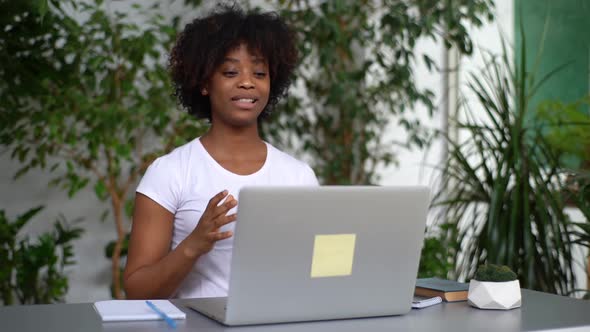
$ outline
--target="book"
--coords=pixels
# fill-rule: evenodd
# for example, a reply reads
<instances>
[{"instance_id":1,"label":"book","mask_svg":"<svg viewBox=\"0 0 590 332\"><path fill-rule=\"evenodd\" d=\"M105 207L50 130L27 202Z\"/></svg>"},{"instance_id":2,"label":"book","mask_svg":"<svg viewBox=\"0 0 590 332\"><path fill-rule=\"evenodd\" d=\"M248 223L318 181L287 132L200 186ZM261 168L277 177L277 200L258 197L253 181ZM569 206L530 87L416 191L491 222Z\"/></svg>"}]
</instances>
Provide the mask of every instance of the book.
<instances>
[{"instance_id":1,"label":"book","mask_svg":"<svg viewBox=\"0 0 590 332\"><path fill-rule=\"evenodd\" d=\"M124 321L147 320L158 320L162 319L160 315L146 304L146 300L108 300L104 301L98 301L94 303L94 308L101 318L103 322L110 321ZM186 319L186 314L174 305L169 300L150 300L154 305L165 314L172 319Z\"/></svg>"},{"instance_id":2,"label":"book","mask_svg":"<svg viewBox=\"0 0 590 332\"><path fill-rule=\"evenodd\" d=\"M439 296L429 298L417 296L414 296L412 303L412 308L420 309L423 308L438 304L442 302L442 298Z\"/></svg>"},{"instance_id":3,"label":"book","mask_svg":"<svg viewBox=\"0 0 590 332\"><path fill-rule=\"evenodd\" d=\"M440 296L443 301L448 302L463 301L467 300L469 284L455 281L437 278L420 278L416 280L415 295L426 297L433 297Z\"/></svg>"}]
</instances>

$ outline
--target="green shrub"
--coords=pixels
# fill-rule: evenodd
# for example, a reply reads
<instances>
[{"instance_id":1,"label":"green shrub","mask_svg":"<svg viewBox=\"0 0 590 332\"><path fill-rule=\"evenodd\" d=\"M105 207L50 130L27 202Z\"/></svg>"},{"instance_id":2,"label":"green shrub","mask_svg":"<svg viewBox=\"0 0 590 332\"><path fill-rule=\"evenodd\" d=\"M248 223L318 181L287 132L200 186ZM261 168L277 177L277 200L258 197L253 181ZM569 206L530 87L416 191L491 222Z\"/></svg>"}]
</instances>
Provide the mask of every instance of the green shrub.
<instances>
[{"instance_id":1,"label":"green shrub","mask_svg":"<svg viewBox=\"0 0 590 332\"><path fill-rule=\"evenodd\" d=\"M454 263L453 259L457 246L454 242L435 234L427 234L424 239L423 249L422 247L418 274L418 278L436 277L446 279L452 277L451 272L453 271Z\"/></svg>"},{"instance_id":2,"label":"green shrub","mask_svg":"<svg viewBox=\"0 0 590 332\"><path fill-rule=\"evenodd\" d=\"M72 241L80 237L83 232L82 228L70 227L64 217L57 218L52 231L42 234L34 241L27 237L21 238L17 234L43 207L36 207L17 217L14 221L8 220L4 210L0 210L0 304L8 305L15 304L37 304L63 302L68 289L68 279L64 270L66 266L75 264Z\"/></svg>"},{"instance_id":3,"label":"green shrub","mask_svg":"<svg viewBox=\"0 0 590 332\"><path fill-rule=\"evenodd\" d=\"M501 282L517 280L517 275L507 266L503 265L503 266L491 264L487 264L485 265L480 265L475 275L474 279L478 281Z\"/></svg>"}]
</instances>

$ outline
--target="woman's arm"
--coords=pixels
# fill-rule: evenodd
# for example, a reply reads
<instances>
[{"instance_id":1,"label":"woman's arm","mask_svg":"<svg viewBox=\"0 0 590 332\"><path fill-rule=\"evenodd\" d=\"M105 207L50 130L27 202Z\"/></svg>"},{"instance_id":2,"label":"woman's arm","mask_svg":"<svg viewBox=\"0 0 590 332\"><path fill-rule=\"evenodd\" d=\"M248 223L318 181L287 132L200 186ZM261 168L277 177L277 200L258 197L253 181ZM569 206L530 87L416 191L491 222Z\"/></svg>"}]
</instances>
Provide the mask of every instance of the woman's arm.
<instances>
[{"instance_id":1,"label":"woman's arm","mask_svg":"<svg viewBox=\"0 0 590 332\"><path fill-rule=\"evenodd\" d=\"M228 211L236 205L237 201L230 195L222 205L218 204L228 195L226 191L218 194L211 199L195 230L174 249L170 252L170 245L172 238L174 215L154 201L139 192L136 196L133 221L126 267L124 273L124 285L128 299L143 299L168 298L174 293L191 269L198 258L211 250L215 242L232 236L232 232L219 232L220 227L235 220L235 214L226 215Z\"/></svg>"}]
</instances>

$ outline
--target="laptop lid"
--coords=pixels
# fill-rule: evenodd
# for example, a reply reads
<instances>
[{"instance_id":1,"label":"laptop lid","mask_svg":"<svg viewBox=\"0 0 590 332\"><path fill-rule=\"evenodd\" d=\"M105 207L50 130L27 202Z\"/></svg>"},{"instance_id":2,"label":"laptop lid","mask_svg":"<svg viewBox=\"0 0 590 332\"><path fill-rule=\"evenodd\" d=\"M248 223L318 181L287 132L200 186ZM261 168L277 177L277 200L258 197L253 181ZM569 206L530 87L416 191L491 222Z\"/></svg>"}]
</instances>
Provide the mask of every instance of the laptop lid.
<instances>
[{"instance_id":1,"label":"laptop lid","mask_svg":"<svg viewBox=\"0 0 590 332\"><path fill-rule=\"evenodd\" d=\"M317 187L292 187L247 187L240 191L228 296L224 323L234 325L317 320L406 314L411 307L425 227L429 198L429 189L425 187L329 186Z\"/></svg>"}]
</instances>

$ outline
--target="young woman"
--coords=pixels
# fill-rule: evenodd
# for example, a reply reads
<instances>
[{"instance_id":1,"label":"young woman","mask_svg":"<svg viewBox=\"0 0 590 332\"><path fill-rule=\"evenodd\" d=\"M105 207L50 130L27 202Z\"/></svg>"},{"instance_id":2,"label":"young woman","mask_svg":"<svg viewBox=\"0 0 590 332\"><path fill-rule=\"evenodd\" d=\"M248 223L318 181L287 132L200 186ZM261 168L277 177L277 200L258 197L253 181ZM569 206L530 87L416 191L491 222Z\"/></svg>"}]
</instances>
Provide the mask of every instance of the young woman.
<instances>
[{"instance_id":1,"label":"young woman","mask_svg":"<svg viewBox=\"0 0 590 332\"><path fill-rule=\"evenodd\" d=\"M206 17L197 19L187 25L174 46L170 58L170 67L177 97L184 108L198 119L208 119L211 125L207 133L155 160L146 172L137 189L129 251L124 277L127 298L212 297L227 295L238 192L243 186L284 185L318 185L315 174L308 165L280 151L260 138L258 130L258 120L266 116L287 90L292 72L297 61L297 54L293 34L279 16L273 13L246 13L235 7L222 7Z\"/></svg>"}]
</instances>

